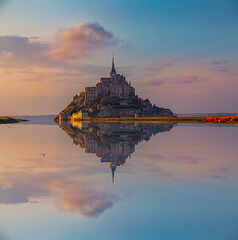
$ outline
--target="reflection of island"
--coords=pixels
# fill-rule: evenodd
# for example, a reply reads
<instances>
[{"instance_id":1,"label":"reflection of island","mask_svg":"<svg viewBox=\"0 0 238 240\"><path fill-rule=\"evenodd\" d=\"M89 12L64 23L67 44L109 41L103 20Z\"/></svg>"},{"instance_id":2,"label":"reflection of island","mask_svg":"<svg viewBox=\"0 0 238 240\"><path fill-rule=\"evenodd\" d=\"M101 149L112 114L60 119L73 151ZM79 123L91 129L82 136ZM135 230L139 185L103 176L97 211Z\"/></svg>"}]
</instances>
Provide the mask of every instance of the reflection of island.
<instances>
[{"instance_id":1,"label":"reflection of island","mask_svg":"<svg viewBox=\"0 0 238 240\"><path fill-rule=\"evenodd\" d=\"M90 153L94 153L100 158L101 162L106 162L110 163L110 167L112 172L112 181L114 181L114 177L115 171L117 166L123 165L128 157L135 151L135 145L142 141L148 141L152 135L154 135L160 132L169 131L173 128L173 124L163 123L136 123L114 122L106 122L102 123L96 122L73 122L73 124L65 122L61 122L60 126L73 140L74 144L81 146L79 147L85 148L85 152Z\"/></svg>"}]
</instances>

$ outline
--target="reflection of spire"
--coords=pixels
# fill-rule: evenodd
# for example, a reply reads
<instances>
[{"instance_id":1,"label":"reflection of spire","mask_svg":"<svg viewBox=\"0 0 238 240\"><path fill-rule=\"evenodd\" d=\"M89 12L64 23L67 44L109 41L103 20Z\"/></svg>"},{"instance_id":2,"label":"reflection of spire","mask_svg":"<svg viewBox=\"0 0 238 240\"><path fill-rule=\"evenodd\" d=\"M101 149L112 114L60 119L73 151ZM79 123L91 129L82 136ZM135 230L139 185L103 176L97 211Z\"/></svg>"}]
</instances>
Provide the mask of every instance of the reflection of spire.
<instances>
[{"instance_id":1,"label":"reflection of spire","mask_svg":"<svg viewBox=\"0 0 238 240\"><path fill-rule=\"evenodd\" d=\"M110 167L112 172L112 185L114 185L114 180L115 174L116 166L112 165L112 163L110 163Z\"/></svg>"},{"instance_id":2,"label":"reflection of spire","mask_svg":"<svg viewBox=\"0 0 238 240\"><path fill-rule=\"evenodd\" d=\"M143 141L148 141L152 135L154 135L160 132L169 131L173 128L173 124L155 123L111 123L107 122L101 123L92 122L85 124L81 125L76 127L75 128L73 124L66 121L62 121L58 123L62 129L73 139L73 143L80 146L82 148L84 148L86 153L95 153L97 157L99 157L101 162L104 163L110 164L112 180L112 185L114 184L116 167L118 167L126 163L126 159L131 157L131 155L135 150L135 145L136 145Z\"/></svg>"}]
</instances>

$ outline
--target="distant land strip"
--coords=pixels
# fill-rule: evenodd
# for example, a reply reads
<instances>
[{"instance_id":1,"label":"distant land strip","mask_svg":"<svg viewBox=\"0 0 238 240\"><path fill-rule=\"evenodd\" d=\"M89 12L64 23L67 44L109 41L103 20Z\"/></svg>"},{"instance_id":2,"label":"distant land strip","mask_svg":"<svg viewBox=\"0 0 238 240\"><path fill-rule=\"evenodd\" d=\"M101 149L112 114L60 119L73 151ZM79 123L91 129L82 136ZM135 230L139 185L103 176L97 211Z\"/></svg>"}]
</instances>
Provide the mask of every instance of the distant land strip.
<instances>
[{"instance_id":1,"label":"distant land strip","mask_svg":"<svg viewBox=\"0 0 238 240\"><path fill-rule=\"evenodd\" d=\"M222 116L196 117L149 117L129 118L88 118L78 119L75 121L99 122L163 122L182 123L215 123L222 124L220 123L231 124L238 124L238 115L236 116Z\"/></svg>"},{"instance_id":2,"label":"distant land strip","mask_svg":"<svg viewBox=\"0 0 238 240\"><path fill-rule=\"evenodd\" d=\"M91 118L75 119L75 121L94 122L163 122L182 123L217 123L222 124L220 123L238 124L238 116L216 116L204 117L200 116L202 117L149 117L129 118Z\"/></svg>"},{"instance_id":3,"label":"distant land strip","mask_svg":"<svg viewBox=\"0 0 238 240\"><path fill-rule=\"evenodd\" d=\"M27 121L29 120L20 119L17 119L5 116L3 116L1 117L0 115L0 124L4 124L17 123Z\"/></svg>"},{"instance_id":4,"label":"distant land strip","mask_svg":"<svg viewBox=\"0 0 238 240\"><path fill-rule=\"evenodd\" d=\"M135 118L131 117L133 118L86 118L82 119L82 121L97 122L124 122L122 121L129 122L202 122L203 117L141 117ZM80 119L79 121L81 121Z\"/></svg>"}]
</instances>

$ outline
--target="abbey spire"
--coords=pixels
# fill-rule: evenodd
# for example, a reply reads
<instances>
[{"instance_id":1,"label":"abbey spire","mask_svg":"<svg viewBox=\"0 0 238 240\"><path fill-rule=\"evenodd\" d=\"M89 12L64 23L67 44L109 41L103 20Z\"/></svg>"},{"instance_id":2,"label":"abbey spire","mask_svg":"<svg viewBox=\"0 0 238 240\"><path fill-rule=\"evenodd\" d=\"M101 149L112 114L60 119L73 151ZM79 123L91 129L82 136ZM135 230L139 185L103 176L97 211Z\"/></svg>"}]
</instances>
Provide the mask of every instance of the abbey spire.
<instances>
[{"instance_id":1,"label":"abbey spire","mask_svg":"<svg viewBox=\"0 0 238 240\"><path fill-rule=\"evenodd\" d=\"M110 77L111 76L116 74L116 72L114 64L114 55L112 55L112 68L110 73Z\"/></svg>"}]
</instances>

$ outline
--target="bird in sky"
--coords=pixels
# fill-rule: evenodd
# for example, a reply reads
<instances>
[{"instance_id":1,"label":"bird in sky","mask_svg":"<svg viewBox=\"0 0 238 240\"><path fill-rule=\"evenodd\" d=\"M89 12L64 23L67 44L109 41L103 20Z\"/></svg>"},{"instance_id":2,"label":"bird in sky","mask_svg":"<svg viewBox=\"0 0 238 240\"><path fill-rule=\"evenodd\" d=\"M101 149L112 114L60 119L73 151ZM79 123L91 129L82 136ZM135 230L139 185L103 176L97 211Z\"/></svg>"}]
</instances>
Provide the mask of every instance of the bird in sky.
<instances>
[{"instance_id":1,"label":"bird in sky","mask_svg":"<svg viewBox=\"0 0 238 240\"><path fill-rule=\"evenodd\" d=\"M40 153L44 158L46 155L46 153Z\"/></svg>"}]
</instances>

